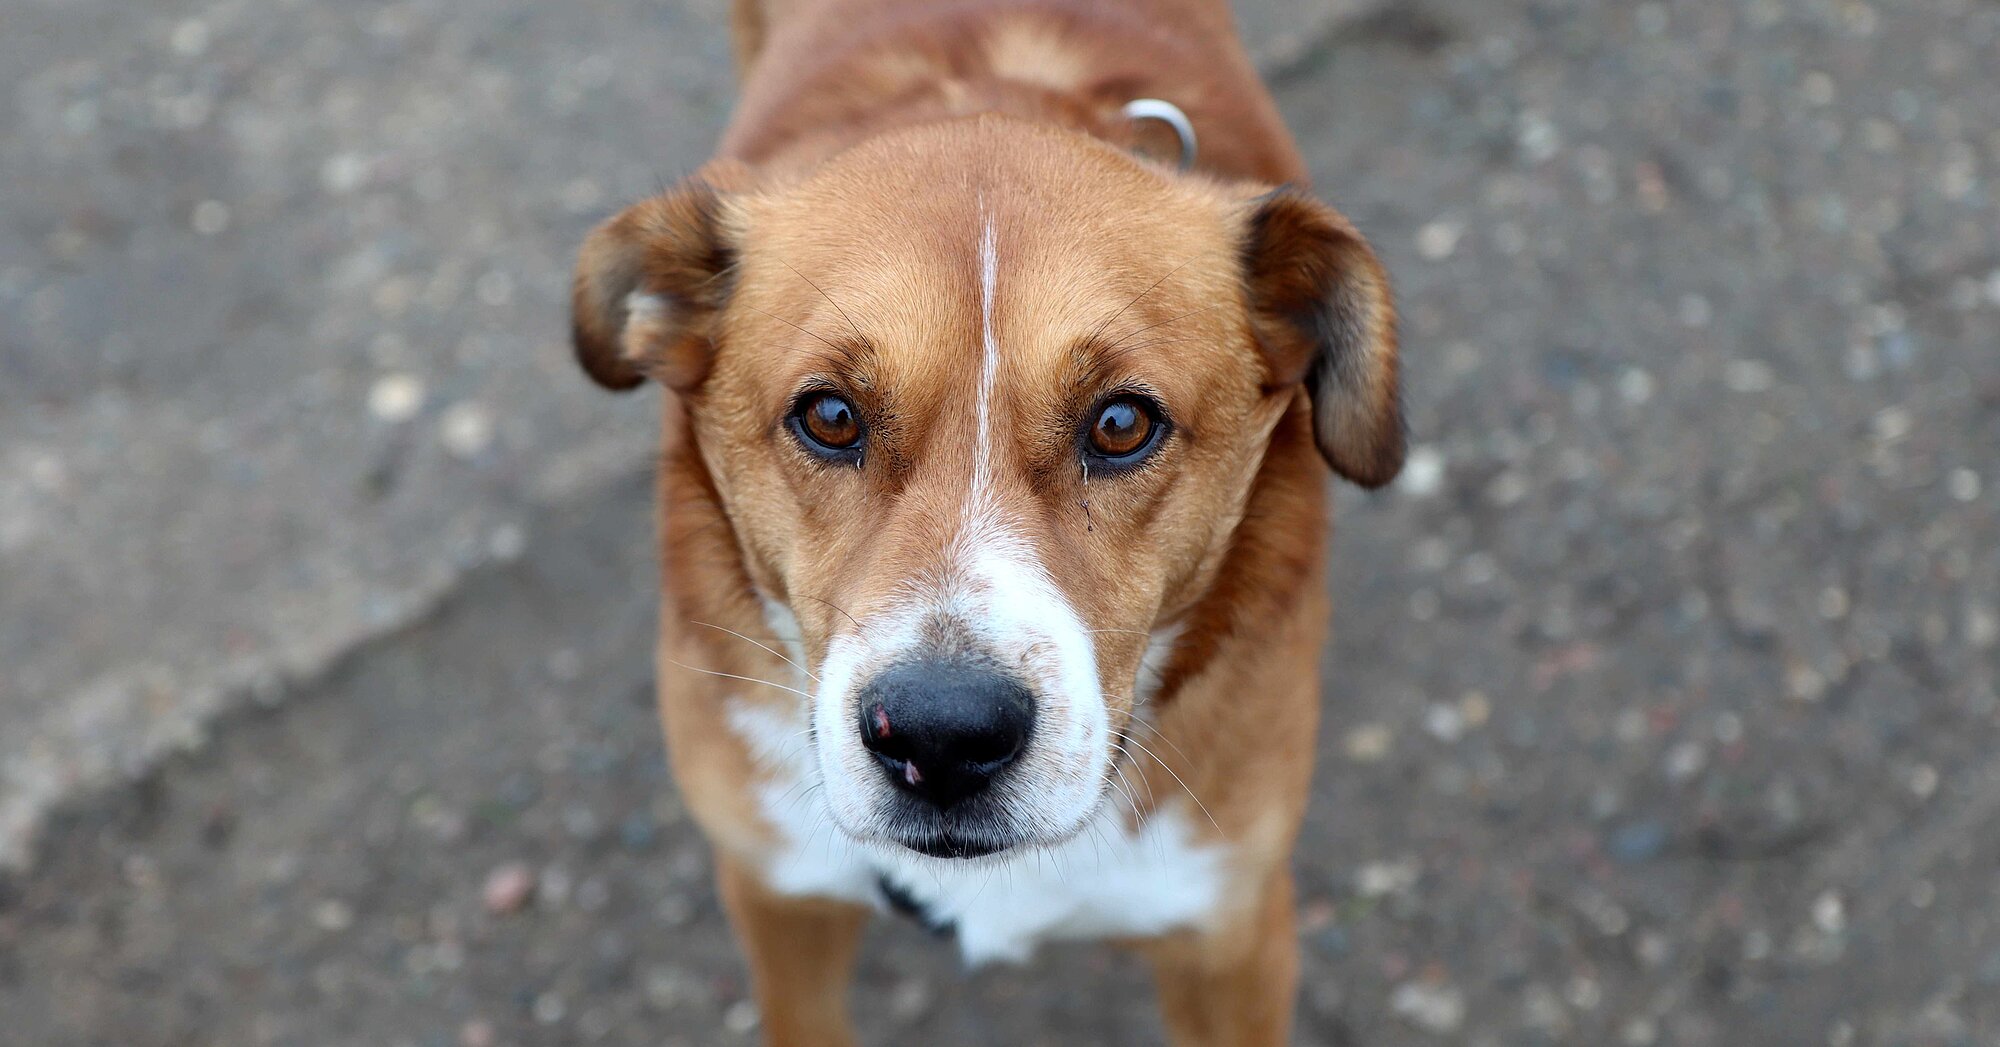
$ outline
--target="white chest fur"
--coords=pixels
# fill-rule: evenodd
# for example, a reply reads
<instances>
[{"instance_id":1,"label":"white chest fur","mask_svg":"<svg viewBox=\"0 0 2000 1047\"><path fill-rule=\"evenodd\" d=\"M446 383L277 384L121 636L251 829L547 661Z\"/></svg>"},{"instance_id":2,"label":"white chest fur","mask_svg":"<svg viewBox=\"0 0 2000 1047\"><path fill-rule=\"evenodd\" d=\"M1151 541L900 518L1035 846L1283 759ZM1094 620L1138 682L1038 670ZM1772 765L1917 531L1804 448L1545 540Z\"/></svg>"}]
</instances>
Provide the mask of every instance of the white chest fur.
<instances>
[{"instance_id":1,"label":"white chest fur","mask_svg":"<svg viewBox=\"0 0 2000 1047\"><path fill-rule=\"evenodd\" d=\"M1109 807L1082 833L1053 848L974 861L933 860L901 848L860 844L835 829L811 787L802 784L813 771L803 719L740 701L729 708L730 722L773 776L759 785L760 806L782 841L761 869L769 887L786 894L829 897L884 907L883 879L923 908L930 921L953 924L965 962L1025 961L1039 942L1052 939L1144 936L1205 924L1224 897L1227 857L1224 847L1197 841L1186 811L1167 804L1134 831Z\"/></svg>"}]
</instances>

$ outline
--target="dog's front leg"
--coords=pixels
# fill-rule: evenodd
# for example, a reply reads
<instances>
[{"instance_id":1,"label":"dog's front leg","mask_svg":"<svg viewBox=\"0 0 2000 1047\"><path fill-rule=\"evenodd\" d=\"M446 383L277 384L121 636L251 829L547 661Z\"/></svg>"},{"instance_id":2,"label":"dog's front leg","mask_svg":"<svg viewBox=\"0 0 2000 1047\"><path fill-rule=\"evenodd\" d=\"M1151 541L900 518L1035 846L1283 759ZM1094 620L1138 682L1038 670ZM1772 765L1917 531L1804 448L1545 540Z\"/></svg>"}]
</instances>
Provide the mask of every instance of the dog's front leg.
<instances>
[{"instance_id":1,"label":"dog's front leg","mask_svg":"<svg viewBox=\"0 0 2000 1047\"><path fill-rule=\"evenodd\" d=\"M845 1002L853 961L869 910L824 899L789 897L772 892L744 865L725 856L716 862L721 897L750 965L755 996L761 1015L766 1043L773 1047L850 1047L855 1043Z\"/></svg>"},{"instance_id":2,"label":"dog's front leg","mask_svg":"<svg viewBox=\"0 0 2000 1047\"><path fill-rule=\"evenodd\" d=\"M1289 1042L1299 968L1292 879L1288 869L1280 867L1267 878L1256 899L1232 922L1211 932L1180 935L1153 943L1145 950L1152 965L1171 1042L1176 1047L1281 1047Z\"/></svg>"}]
</instances>

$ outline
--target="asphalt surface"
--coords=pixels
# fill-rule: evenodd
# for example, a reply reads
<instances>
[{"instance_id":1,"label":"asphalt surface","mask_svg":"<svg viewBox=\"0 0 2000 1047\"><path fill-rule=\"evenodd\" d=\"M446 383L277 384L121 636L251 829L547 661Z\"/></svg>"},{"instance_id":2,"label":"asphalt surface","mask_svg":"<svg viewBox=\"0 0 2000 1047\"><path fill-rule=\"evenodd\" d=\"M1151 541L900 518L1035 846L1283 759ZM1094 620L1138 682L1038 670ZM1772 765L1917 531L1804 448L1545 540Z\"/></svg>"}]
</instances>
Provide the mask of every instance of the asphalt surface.
<instances>
[{"instance_id":1,"label":"asphalt surface","mask_svg":"<svg viewBox=\"0 0 2000 1047\"><path fill-rule=\"evenodd\" d=\"M1379 11L1247 5L1244 21L1325 193L1358 220L1399 280L1416 451L1403 482L1378 497L1340 491L1323 759L1298 864L1306 922L1301 1044L2000 1045L2000 96L2000 6L1989 1L1621 4L1436 0ZM0 1044L742 1044L755 1027L697 838L673 798L649 708L648 403L593 396L563 359L561 294L573 245L595 217L699 162L730 99L720 5L152 4L18 0L0 15L0 142L0 864ZM884 923L868 945L854 1002L869 1043L1159 1043L1143 971L1115 953L1060 948L1030 968L958 973L947 946Z\"/></svg>"}]
</instances>

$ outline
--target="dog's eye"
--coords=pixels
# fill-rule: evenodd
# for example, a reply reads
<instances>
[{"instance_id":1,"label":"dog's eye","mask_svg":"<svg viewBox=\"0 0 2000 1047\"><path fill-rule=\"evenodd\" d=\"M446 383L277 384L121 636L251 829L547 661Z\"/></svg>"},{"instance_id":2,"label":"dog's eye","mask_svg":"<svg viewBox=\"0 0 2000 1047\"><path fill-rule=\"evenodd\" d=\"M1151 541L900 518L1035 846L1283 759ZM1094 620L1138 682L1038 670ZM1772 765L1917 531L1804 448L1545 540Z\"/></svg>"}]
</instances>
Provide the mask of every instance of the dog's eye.
<instances>
[{"instance_id":1,"label":"dog's eye","mask_svg":"<svg viewBox=\"0 0 2000 1047\"><path fill-rule=\"evenodd\" d=\"M1121 395L1105 402L1098 407L1088 433L1088 453L1110 465L1134 464L1153 448L1164 430L1158 407L1150 400L1136 395Z\"/></svg>"},{"instance_id":2,"label":"dog's eye","mask_svg":"<svg viewBox=\"0 0 2000 1047\"><path fill-rule=\"evenodd\" d=\"M858 452L863 436L861 421L851 403L839 394L821 391L803 398L795 409L790 419L794 432L808 449L825 456L846 458Z\"/></svg>"}]
</instances>

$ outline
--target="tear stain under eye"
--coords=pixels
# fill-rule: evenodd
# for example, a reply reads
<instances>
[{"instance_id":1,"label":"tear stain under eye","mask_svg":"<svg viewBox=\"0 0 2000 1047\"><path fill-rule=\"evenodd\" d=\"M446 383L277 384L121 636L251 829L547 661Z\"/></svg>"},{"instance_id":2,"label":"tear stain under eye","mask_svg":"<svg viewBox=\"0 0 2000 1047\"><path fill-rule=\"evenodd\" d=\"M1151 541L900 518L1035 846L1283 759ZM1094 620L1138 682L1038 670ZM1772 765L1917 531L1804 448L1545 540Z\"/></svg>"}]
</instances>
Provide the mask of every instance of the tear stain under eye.
<instances>
[{"instance_id":1,"label":"tear stain under eye","mask_svg":"<svg viewBox=\"0 0 2000 1047\"><path fill-rule=\"evenodd\" d=\"M1082 465L1082 477L1085 490L1085 496L1081 502L1086 518L1086 533L1094 533L1094 521L1091 514L1091 504L1089 496L1089 465L1086 460Z\"/></svg>"}]
</instances>

